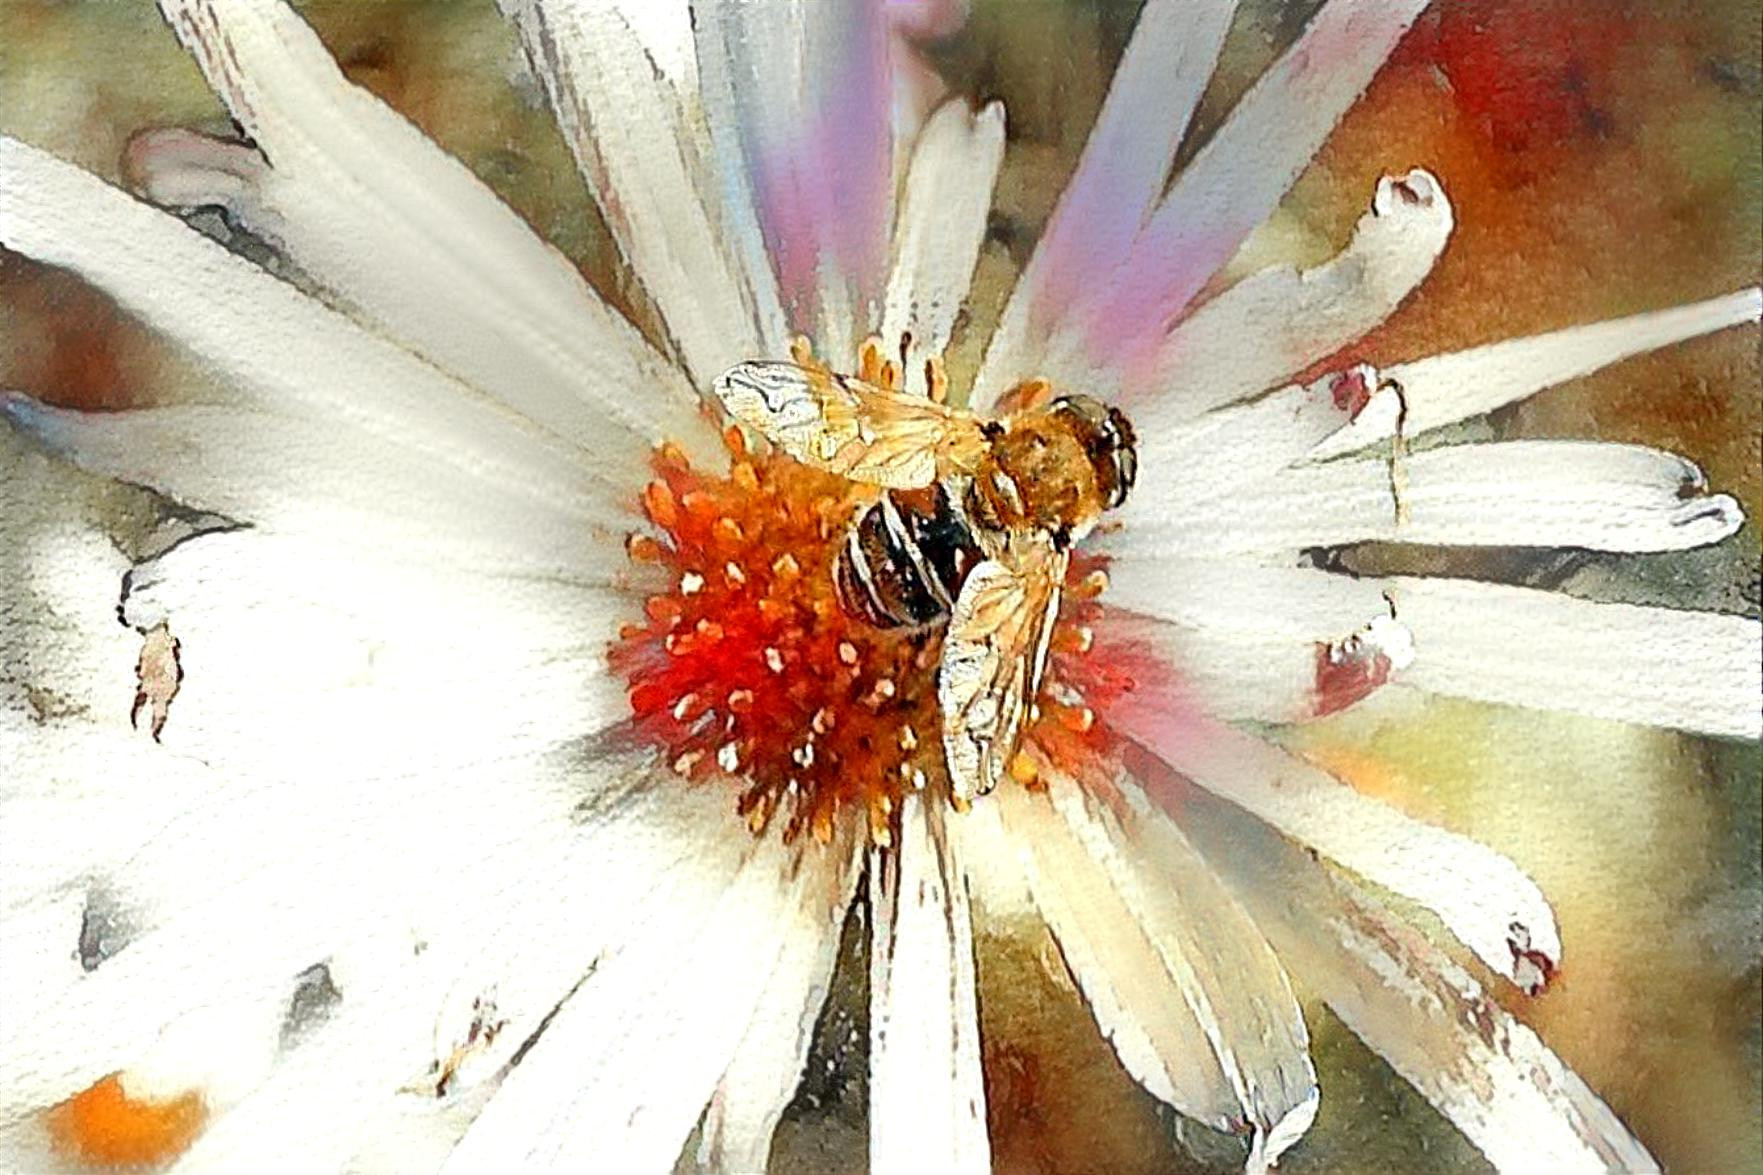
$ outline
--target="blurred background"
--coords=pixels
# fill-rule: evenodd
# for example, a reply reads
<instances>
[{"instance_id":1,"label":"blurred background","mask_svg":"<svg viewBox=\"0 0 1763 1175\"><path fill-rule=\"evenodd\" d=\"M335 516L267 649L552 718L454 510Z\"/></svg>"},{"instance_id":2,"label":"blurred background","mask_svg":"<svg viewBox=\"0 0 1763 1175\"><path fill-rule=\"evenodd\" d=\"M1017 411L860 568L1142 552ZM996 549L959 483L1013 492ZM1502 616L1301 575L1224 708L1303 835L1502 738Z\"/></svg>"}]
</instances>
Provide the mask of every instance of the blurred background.
<instances>
[{"instance_id":1,"label":"blurred background","mask_svg":"<svg viewBox=\"0 0 1763 1175\"><path fill-rule=\"evenodd\" d=\"M1340 246L1382 175L1423 165L1441 178L1457 212L1457 232L1435 273L1402 310L1349 356L1380 363L1713 296L1759 281L1763 194L1763 37L1756 0L1438 0L1238 263L1317 262ZM1378 697L1293 739L1364 790L1502 850L1526 868L1556 904L1566 961L1555 987L1535 1001L1495 988L1613 1106L1671 1171L1763 1171L1759 958L1763 951L1763 795L1758 748L1592 721L1458 702L1415 703ZM1480 575L1615 599L1756 613L1759 604L1760 416L1758 333L1753 327L1634 359L1496 414L1481 435L1592 437L1664 446L1694 459L1751 517L1740 535L1713 550L1640 557L1354 553L1365 567ZM322 0L300 5L352 78L383 96L473 169L641 323L650 313L599 222L491 0ZM995 919L982 940L982 996L993 1143L1001 1173L1228 1171L1231 1154L1148 1098L1114 1064L1042 931ZM920 48L954 93L1006 101L1011 137L976 292L950 355L957 378L971 370L996 314L1074 162L1138 12L1136 0L974 0L963 27ZM123 149L132 132L161 124L227 130L225 115L149 4L102 0L0 0L0 128L122 183ZM79 283L0 250L0 386L98 409L167 397L191 374L176 354ZM1280 1167L1285 1172L1478 1171L1482 1159L1320 1006L1309 1007L1325 1096L1317 1127ZM822 1028L821 1052L773 1153L777 1172L860 1171L863 1151L862 966L853 956ZM1317 7L1314 0L1245 0L1198 121L1203 138Z\"/></svg>"}]
</instances>

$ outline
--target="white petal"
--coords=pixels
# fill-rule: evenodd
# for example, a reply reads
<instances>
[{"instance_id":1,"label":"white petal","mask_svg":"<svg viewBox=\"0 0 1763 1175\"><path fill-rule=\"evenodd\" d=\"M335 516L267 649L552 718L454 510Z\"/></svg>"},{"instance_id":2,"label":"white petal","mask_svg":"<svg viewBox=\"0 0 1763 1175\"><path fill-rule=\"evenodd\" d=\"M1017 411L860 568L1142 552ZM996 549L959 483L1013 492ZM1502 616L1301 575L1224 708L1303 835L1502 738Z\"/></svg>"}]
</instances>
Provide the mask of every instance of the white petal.
<instances>
[{"instance_id":1,"label":"white petal","mask_svg":"<svg viewBox=\"0 0 1763 1175\"><path fill-rule=\"evenodd\" d=\"M616 535L635 527L634 493L619 505L600 490L538 476L489 485L462 477L446 460L393 448L318 420L229 405L176 406L97 414L53 409L21 397L0 397L0 415L20 426L46 448L87 470L156 489L184 505L321 542L333 538L481 569L547 573L578 578L604 578Z\"/></svg>"},{"instance_id":2,"label":"white petal","mask_svg":"<svg viewBox=\"0 0 1763 1175\"><path fill-rule=\"evenodd\" d=\"M720 168L746 176L792 330L813 336L822 355L852 355L855 341L878 322L886 277L888 235L893 209L890 37L885 6L872 0L787 0L769 4L694 3L692 9L709 125Z\"/></svg>"},{"instance_id":3,"label":"white petal","mask_svg":"<svg viewBox=\"0 0 1763 1175\"><path fill-rule=\"evenodd\" d=\"M602 963L561 1007L453 1152L444 1170L450 1175L469 1172L610 1170L669 1171L742 1037L783 945L781 932L801 905L807 869L790 879L793 854L778 838L755 839L746 835L731 810L723 840L735 841L745 858L733 873L705 866L701 877L644 918L638 938L618 956Z\"/></svg>"},{"instance_id":4,"label":"white petal","mask_svg":"<svg viewBox=\"0 0 1763 1175\"><path fill-rule=\"evenodd\" d=\"M924 1171L988 1173L990 1168L967 879L945 827L939 799L926 803L917 792L907 792L899 814L900 844L889 851L872 853L870 862L871 954L870 1001L870 1167L874 1175L918 1175Z\"/></svg>"},{"instance_id":5,"label":"white petal","mask_svg":"<svg viewBox=\"0 0 1763 1175\"><path fill-rule=\"evenodd\" d=\"M693 384L701 389L733 363L765 354L764 344L782 331L769 317L767 291L752 285L721 237L717 220L706 207L696 174L708 152L676 87L654 65L620 7L577 0L501 0L502 7L515 21L572 153L619 245L660 310Z\"/></svg>"},{"instance_id":6,"label":"white petal","mask_svg":"<svg viewBox=\"0 0 1763 1175\"><path fill-rule=\"evenodd\" d=\"M1117 781L1126 810L1118 820L1090 801L1071 781L1052 778L1047 781L1053 806L1092 855L1102 862L1154 946L1206 1036L1239 1103L1241 1120L1251 1133L1248 1169L1259 1173L1308 1130L1318 1109L1318 1087L1308 1053L1308 1033L1283 971L1255 927L1180 833L1153 813L1130 782Z\"/></svg>"},{"instance_id":7,"label":"white petal","mask_svg":"<svg viewBox=\"0 0 1763 1175\"><path fill-rule=\"evenodd\" d=\"M596 802L576 820L526 821L512 834L486 824L477 851L425 861L419 875L433 893L428 905L394 909L382 928L342 938L326 960L338 996L335 1006L292 1038L275 1073L248 1100L215 1123L191 1151L178 1175L261 1169L278 1155L297 1153L316 1169L335 1169L360 1151L354 1167L364 1167L377 1142L370 1132L402 1117L415 1132L426 1126L425 1146L443 1151L496 1090L510 1063L544 1028L562 1000L642 940L652 922L668 922L678 904L697 917L735 870L747 843L727 795L686 792L630 763L573 764L574 769L621 777L622 794ZM483 1051L468 1055L443 1096L437 1096L437 1065L463 1041L480 1006L499 1029ZM479 796L499 795L496 778L478 778ZM568 764L521 763L518 768L537 775Z\"/></svg>"},{"instance_id":8,"label":"white petal","mask_svg":"<svg viewBox=\"0 0 1763 1175\"><path fill-rule=\"evenodd\" d=\"M1229 1130L1242 1108L1198 1019L1186 1003L1140 919L1127 907L1114 880L1047 801L1010 785L956 823L965 853L970 846L987 867L1023 874L1034 907L1045 920L1097 1023L1127 1071L1152 1094L1186 1115L1220 1130Z\"/></svg>"},{"instance_id":9,"label":"white petal","mask_svg":"<svg viewBox=\"0 0 1763 1175\"><path fill-rule=\"evenodd\" d=\"M253 167L234 145L199 151L204 140L183 132L138 140L131 152L153 198L162 203L210 204L205 176L251 228L273 238L305 272L371 325L551 431L589 450L604 448L609 425L624 425L635 443L706 439L694 395L679 374L589 288L575 269L466 169L373 95L347 81L311 29L288 6L254 0L161 0L167 18L268 164Z\"/></svg>"},{"instance_id":10,"label":"white petal","mask_svg":"<svg viewBox=\"0 0 1763 1175\"><path fill-rule=\"evenodd\" d=\"M1420 544L1567 547L1626 552L1680 550L1715 543L1736 531L1744 519L1738 504L1728 495L1703 495L1706 483L1699 469L1679 456L1639 446L1600 442L1529 440L1441 447L1409 455L1393 471L1405 481L1398 499L1392 491L1392 466L1385 460L1349 460L1292 469L1224 502L1206 525L1188 522L1157 532L1160 541L1237 551L1284 551L1373 540Z\"/></svg>"},{"instance_id":11,"label":"white petal","mask_svg":"<svg viewBox=\"0 0 1763 1175\"><path fill-rule=\"evenodd\" d=\"M1754 740L1763 732L1763 673L1758 654L1763 632L1755 618L1582 600L1550 592L1456 580L1402 578L1388 581L1399 619L1414 635L1416 659L1398 675L1401 681L1439 693Z\"/></svg>"},{"instance_id":12,"label":"white petal","mask_svg":"<svg viewBox=\"0 0 1763 1175\"><path fill-rule=\"evenodd\" d=\"M1150 0L1141 10L1134 31L1114 75L1109 93L1077 167L1012 295L975 385L974 404L985 409L1014 381L1038 373L1048 331L1061 321L1074 297L1096 297L1096 287L1125 257L1131 242L1161 196L1178 147L1216 62L1235 9L1234 0L1200 5L1183 0Z\"/></svg>"},{"instance_id":13,"label":"white petal","mask_svg":"<svg viewBox=\"0 0 1763 1175\"><path fill-rule=\"evenodd\" d=\"M1196 412L1264 391L1364 336L1385 319L1428 274L1453 229L1452 210L1439 181L1425 170L1414 170L1403 176L1380 179L1370 211L1361 218L1346 248L1326 264L1301 272L1285 266L1252 274L1178 323L1158 352L1152 380L1157 402L1173 400L1172 409Z\"/></svg>"},{"instance_id":14,"label":"white petal","mask_svg":"<svg viewBox=\"0 0 1763 1175\"><path fill-rule=\"evenodd\" d=\"M516 755L601 729L629 714L623 686L606 665L603 652L625 607L622 600L582 586L540 579L465 575L425 562L397 562L338 545L308 545L248 530L192 538L133 573L122 615L142 631L164 621L179 641L183 680L163 733L166 746L250 771L254 763L327 774L436 767ZM119 703L133 684L118 680Z\"/></svg>"},{"instance_id":15,"label":"white petal","mask_svg":"<svg viewBox=\"0 0 1763 1175\"><path fill-rule=\"evenodd\" d=\"M1528 990L1540 990L1560 958L1560 940L1553 913L1536 884L1509 860L1467 838L1413 820L1275 746L1188 711L1179 700L1140 691L1111 708L1111 717L1176 771L1247 810L1303 844L1436 913L1446 926L1490 967ZM1156 767L1134 760L1128 765L1153 791Z\"/></svg>"},{"instance_id":16,"label":"white petal","mask_svg":"<svg viewBox=\"0 0 1763 1175\"><path fill-rule=\"evenodd\" d=\"M1402 386L1407 409L1403 430L1411 436L1493 410L1634 355L1747 322L1756 322L1763 313L1763 292L1754 287L1703 302L1560 330L1412 361L1385 370L1383 375ZM1318 446L1315 457L1334 457L1389 437L1393 421L1364 418Z\"/></svg>"},{"instance_id":17,"label":"white petal","mask_svg":"<svg viewBox=\"0 0 1763 1175\"><path fill-rule=\"evenodd\" d=\"M1379 377L1374 369L1360 365L1321 377L1307 385L1288 386L1252 402L1221 407L1189 420L1178 395L1163 396L1147 404L1148 412L1133 414L1138 437L1138 477L1126 506L1116 516L1121 528L1110 544L1125 547L1136 531L1172 525L1216 526L1219 498L1265 479L1306 458L1315 443L1357 413L1395 408L1395 392L1376 389Z\"/></svg>"},{"instance_id":18,"label":"white petal","mask_svg":"<svg viewBox=\"0 0 1763 1175\"><path fill-rule=\"evenodd\" d=\"M178 221L23 143L0 137L0 243L37 259L74 270L148 323L175 338L211 368L229 396L267 412L322 422L340 436L356 434L397 460L402 456L433 462L452 480L467 479L529 500L552 501L627 495L640 481L641 454L606 445L595 457L556 440L450 377L264 273ZM594 479L595 467L616 477L612 483Z\"/></svg>"},{"instance_id":19,"label":"white petal","mask_svg":"<svg viewBox=\"0 0 1763 1175\"><path fill-rule=\"evenodd\" d=\"M974 114L961 98L939 107L923 128L913 149L895 240L895 255L879 334L890 352L908 331L912 342L905 355L904 372L909 389L925 393L924 359L944 352L968 289L985 232L994 182L1003 156L1005 136L1004 108L995 102Z\"/></svg>"},{"instance_id":20,"label":"white petal","mask_svg":"<svg viewBox=\"0 0 1763 1175\"><path fill-rule=\"evenodd\" d=\"M1313 19L1300 38L1248 91L1222 127L1179 175L1134 242L1127 262L1093 293L1085 320L1088 351L1093 356L1143 355L1158 343L1163 330L1276 206L1424 6L1426 0L1332 0Z\"/></svg>"},{"instance_id":21,"label":"white petal","mask_svg":"<svg viewBox=\"0 0 1763 1175\"><path fill-rule=\"evenodd\" d=\"M1107 607L1096 631L1098 646L1140 650L1171 670L1186 698L1219 718L1274 722L1299 721L1351 705L1382 684L1396 667L1387 650L1368 644L1374 625L1389 622L1391 607L1379 582L1307 569L1271 567L1233 558L1199 558L1123 544L1111 566Z\"/></svg>"},{"instance_id":22,"label":"white petal","mask_svg":"<svg viewBox=\"0 0 1763 1175\"><path fill-rule=\"evenodd\" d=\"M831 985L842 925L858 880L860 857L845 847L825 862L809 862L821 875L809 885L804 902L779 929L784 943L775 968L736 1052L722 1076L706 1114L697 1161L701 1170L729 1175L765 1171L774 1130L801 1082L817 1019Z\"/></svg>"},{"instance_id":23,"label":"white petal","mask_svg":"<svg viewBox=\"0 0 1763 1175\"><path fill-rule=\"evenodd\" d=\"M1163 805L1230 884L1297 976L1323 998L1344 1022L1450 1120L1501 1172L1657 1172L1658 1164L1589 1088L1524 1025L1509 1015L1460 967L1363 891L1243 814L1171 776Z\"/></svg>"},{"instance_id":24,"label":"white petal","mask_svg":"<svg viewBox=\"0 0 1763 1175\"><path fill-rule=\"evenodd\" d=\"M1011 801L1006 817L1039 865L1043 835L1053 846L1066 839L1066 871L1082 870L1074 855L1087 855L1099 866L1129 918L1162 965L1154 988L1125 994L1140 1015L1159 999L1184 1007L1216 1064L1195 1075L1193 1058L1172 1057L1165 1049L1184 1042L1164 1037L1158 1058L1170 1078L1180 1069L1187 1083L1198 1077L1213 1084L1174 1092L1199 1096L1180 1108L1204 1108L1200 1119L1219 1129L1252 1133L1250 1169L1261 1170L1301 1136L1315 1116L1318 1089L1308 1055L1308 1034L1283 972L1257 930L1183 838L1165 822L1134 808L1116 818L1086 798L1070 780L1048 779L1054 819L1034 822L1029 814L1043 802L1027 796ZM1047 898L1053 877L1038 874L1037 901ZM1126 962L1133 962L1133 947L1116 926L1110 941L1127 946ZM1094 912L1066 923L1101 929ZM1150 1021L1167 1031L1172 1017L1167 1012ZM1115 965L1113 954L1094 961L1105 969ZM1130 799L1133 785L1121 782L1120 793ZM1055 905L1080 895L1052 898ZM1222 1118L1216 1102L1225 1094ZM1044 858L1058 860L1057 847Z\"/></svg>"},{"instance_id":25,"label":"white petal","mask_svg":"<svg viewBox=\"0 0 1763 1175\"><path fill-rule=\"evenodd\" d=\"M123 666L131 672L140 648L140 638L116 621L115 600L128 562L80 506L87 500L84 478L33 449L26 440L0 427L0 574L7 586L0 608L0 662L6 665L0 700L41 716L126 721L129 700L95 685L106 666ZM0 772L0 796L9 785L28 782L11 772Z\"/></svg>"}]
</instances>

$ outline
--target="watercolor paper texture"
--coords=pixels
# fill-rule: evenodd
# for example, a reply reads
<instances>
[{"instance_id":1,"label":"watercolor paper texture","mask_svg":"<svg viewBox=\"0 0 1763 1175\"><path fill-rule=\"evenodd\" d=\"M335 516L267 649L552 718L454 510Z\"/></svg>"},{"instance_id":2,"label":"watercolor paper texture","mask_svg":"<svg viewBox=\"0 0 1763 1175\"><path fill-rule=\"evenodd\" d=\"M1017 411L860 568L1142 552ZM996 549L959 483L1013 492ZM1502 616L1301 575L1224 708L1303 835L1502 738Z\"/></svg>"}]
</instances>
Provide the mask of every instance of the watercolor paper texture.
<instances>
[{"instance_id":1,"label":"watercolor paper texture","mask_svg":"<svg viewBox=\"0 0 1763 1175\"><path fill-rule=\"evenodd\" d=\"M1193 1172L1746 1171L1762 1165L1759 567L1761 52L1755 2L1638 5L1609 0L528 0L15 2L0 11L0 1169L24 1172Z\"/></svg>"}]
</instances>

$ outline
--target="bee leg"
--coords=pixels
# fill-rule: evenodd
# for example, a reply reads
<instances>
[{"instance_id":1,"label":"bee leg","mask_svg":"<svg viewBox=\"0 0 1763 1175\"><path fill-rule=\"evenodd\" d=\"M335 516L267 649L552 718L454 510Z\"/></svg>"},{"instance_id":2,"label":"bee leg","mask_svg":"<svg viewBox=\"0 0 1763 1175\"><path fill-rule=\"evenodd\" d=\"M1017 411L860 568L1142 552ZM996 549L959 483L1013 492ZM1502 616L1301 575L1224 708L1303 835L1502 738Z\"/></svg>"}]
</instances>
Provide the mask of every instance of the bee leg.
<instances>
[{"instance_id":1,"label":"bee leg","mask_svg":"<svg viewBox=\"0 0 1763 1175\"><path fill-rule=\"evenodd\" d=\"M1006 416L1032 411L1045 405L1052 398L1052 384L1045 379L1035 378L1018 383L1003 394L998 405L998 414Z\"/></svg>"}]
</instances>

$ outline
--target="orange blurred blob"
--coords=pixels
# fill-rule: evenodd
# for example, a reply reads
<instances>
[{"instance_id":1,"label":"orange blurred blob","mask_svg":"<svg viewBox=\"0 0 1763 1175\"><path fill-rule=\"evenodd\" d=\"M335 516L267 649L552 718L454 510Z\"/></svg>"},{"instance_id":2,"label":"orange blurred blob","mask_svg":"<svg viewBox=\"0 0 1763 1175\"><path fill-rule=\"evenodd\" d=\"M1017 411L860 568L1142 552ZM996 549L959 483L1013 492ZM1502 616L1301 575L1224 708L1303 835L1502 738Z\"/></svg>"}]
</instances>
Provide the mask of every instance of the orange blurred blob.
<instances>
[{"instance_id":1,"label":"orange blurred blob","mask_svg":"<svg viewBox=\"0 0 1763 1175\"><path fill-rule=\"evenodd\" d=\"M152 1166L169 1162L189 1147L206 1123L207 1108L201 1095L193 1090L169 1100L140 1100L129 1097L118 1074L112 1074L53 1108L48 1117L48 1125L57 1153L87 1166L104 1167Z\"/></svg>"}]
</instances>

